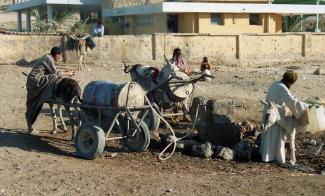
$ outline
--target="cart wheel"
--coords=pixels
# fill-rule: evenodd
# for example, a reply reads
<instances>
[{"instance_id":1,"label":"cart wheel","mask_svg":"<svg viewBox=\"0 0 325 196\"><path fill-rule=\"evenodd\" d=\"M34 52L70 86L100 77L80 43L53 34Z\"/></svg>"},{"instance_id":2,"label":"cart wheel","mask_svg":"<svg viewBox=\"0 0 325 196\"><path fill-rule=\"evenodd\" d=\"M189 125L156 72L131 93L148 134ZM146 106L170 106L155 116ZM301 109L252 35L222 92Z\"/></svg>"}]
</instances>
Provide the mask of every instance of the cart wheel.
<instances>
[{"instance_id":1,"label":"cart wheel","mask_svg":"<svg viewBox=\"0 0 325 196\"><path fill-rule=\"evenodd\" d=\"M160 124L160 120L159 116L158 116L150 109L147 114L144 118L144 122L145 122L150 131L154 131L158 130ZM154 103L152 104L154 109L156 109L156 111L159 109L157 105ZM141 114L140 116L142 116Z\"/></svg>"},{"instance_id":2,"label":"cart wheel","mask_svg":"<svg viewBox=\"0 0 325 196\"><path fill-rule=\"evenodd\" d=\"M75 139L75 147L78 155L84 158L89 159L94 159L103 152L105 145L105 135L103 130L99 127L94 125L88 124L82 124L84 125L80 126L77 132Z\"/></svg>"},{"instance_id":3,"label":"cart wheel","mask_svg":"<svg viewBox=\"0 0 325 196\"><path fill-rule=\"evenodd\" d=\"M148 128L145 122L143 121L139 124L139 128L141 129L141 132L137 131L133 137L132 136L132 135L135 129L136 131L135 125L132 125L131 123L129 130L126 130L126 133L127 137L125 143L129 150L136 152L141 152L145 150L146 150L149 145L150 141L150 133Z\"/></svg>"}]
</instances>

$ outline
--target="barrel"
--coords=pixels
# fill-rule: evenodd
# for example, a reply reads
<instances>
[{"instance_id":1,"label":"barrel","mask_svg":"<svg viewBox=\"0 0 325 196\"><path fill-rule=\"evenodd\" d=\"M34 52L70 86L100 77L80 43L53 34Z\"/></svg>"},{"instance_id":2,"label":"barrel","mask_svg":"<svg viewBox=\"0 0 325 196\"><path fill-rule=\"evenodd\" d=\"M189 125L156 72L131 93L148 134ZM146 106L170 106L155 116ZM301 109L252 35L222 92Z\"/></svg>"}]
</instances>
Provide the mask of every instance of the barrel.
<instances>
[{"instance_id":1,"label":"barrel","mask_svg":"<svg viewBox=\"0 0 325 196\"><path fill-rule=\"evenodd\" d=\"M117 106L117 103L118 95L120 91L126 83L116 83L109 81L91 81L85 88L83 94L83 99L84 103L89 105L104 106Z\"/></svg>"},{"instance_id":2,"label":"barrel","mask_svg":"<svg viewBox=\"0 0 325 196\"><path fill-rule=\"evenodd\" d=\"M86 38L86 45L91 49L95 48L96 46L96 44L94 40L90 37L90 36Z\"/></svg>"},{"instance_id":3,"label":"barrel","mask_svg":"<svg viewBox=\"0 0 325 196\"><path fill-rule=\"evenodd\" d=\"M143 106L145 101L144 99L145 93L143 89L142 89L140 85L134 82L124 83L114 83L116 82L101 80L103 81L93 81L88 84L85 88L83 94L83 100L84 104L98 106L110 106L115 107L128 106ZM113 110L101 110L105 116L110 116L114 115Z\"/></svg>"}]
</instances>

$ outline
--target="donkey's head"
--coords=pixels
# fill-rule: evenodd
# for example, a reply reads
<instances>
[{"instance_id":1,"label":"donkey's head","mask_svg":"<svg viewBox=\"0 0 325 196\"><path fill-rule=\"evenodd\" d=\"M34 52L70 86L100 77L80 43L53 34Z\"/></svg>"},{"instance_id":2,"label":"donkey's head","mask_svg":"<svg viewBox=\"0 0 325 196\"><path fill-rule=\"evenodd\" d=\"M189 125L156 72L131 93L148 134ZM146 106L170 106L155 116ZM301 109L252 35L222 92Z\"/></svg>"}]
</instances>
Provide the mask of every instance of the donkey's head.
<instances>
[{"instance_id":1,"label":"donkey's head","mask_svg":"<svg viewBox=\"0 0 325 196\"><path fill-rule=\"evenodd\" d=\"M265 111L263 115L261 125L261 129L264 131L268 129L270 127L275 123L280 120L280 116L278 108L276 104L272 102L268 102L262 101L261 102L265 107L264 109Z\"/></svg>"},{"instance_id":2,"label":"donkey's head","mask_svg":"<svg viewBox=\"0 0 325 196\"><path fill-rule=\"evenodd\" d=\"M71 103L72 102L74 98L78 98L79 101L82 102L80 97L81 95L81 89L77 81L71 78L64 78L58 83L56 91L56 97L61 98L64 102L69 103Z\"/></svg>"}]
</instances>

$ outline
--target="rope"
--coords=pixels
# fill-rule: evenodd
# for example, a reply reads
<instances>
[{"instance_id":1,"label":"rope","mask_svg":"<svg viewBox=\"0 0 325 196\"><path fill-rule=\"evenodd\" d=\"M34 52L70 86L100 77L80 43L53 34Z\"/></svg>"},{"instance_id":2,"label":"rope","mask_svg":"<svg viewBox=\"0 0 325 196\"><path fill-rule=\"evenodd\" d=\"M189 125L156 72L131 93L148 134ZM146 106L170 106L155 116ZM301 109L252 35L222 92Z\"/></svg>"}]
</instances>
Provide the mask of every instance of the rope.
<instances>
[{"instance_id":1,"label":"rope","mask_svg":"<svg viewBox=\"0 0 325 196\"><path fill-rule=\"evenodd\" d=\"M158 157L159 159L159 160L163 161L167 160L172 157L175 152L177 143L177 141L181 140L189 136L189 135L193 133L191 132L182 137L178 138L176 137L175 132L169 123L154 109L146 95L145 94L145 98L154 114L155 115L156 115L165 123L167 127L171 132L172 134L170 143L160 152ZM197 106L194 122L192 126L192 130L194 129L197 119L198 112L199 108L200 105ZM166 151L172 145L173 145L172 152L168 154L170 155L164 156Z\"/></svg>"}]
</instances>

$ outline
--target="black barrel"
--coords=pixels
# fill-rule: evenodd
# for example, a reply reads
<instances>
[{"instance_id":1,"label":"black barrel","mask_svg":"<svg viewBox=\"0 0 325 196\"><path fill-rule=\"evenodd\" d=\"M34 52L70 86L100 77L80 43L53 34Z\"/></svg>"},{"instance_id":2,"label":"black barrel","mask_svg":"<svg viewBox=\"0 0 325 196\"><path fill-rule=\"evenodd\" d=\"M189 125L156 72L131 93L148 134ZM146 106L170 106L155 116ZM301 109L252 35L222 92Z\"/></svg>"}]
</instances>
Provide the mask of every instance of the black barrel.
<instances>
[{"instance_id":1,"label":"black barrel","mask_svg":"<svg viewBox=\"0 0 325 196\"><path fill-rule=\"evenodd\" d=\"M95 42L91 37L87 37L86 39L86 43L89 48L92 49L96 47L96 43Z\"/></svg>"}]
</instances>

